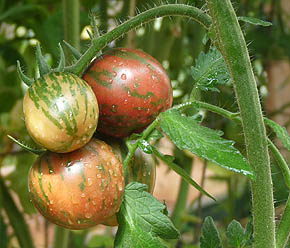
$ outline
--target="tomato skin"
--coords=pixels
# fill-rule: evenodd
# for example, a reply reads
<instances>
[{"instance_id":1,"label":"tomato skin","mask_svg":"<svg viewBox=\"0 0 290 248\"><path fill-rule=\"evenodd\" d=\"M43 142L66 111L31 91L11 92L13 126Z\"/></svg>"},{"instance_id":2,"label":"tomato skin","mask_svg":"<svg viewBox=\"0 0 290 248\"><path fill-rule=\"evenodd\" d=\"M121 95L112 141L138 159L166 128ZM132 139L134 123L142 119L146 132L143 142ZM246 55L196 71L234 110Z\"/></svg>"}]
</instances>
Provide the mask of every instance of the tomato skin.
<instances>
[{"instance_id":1,"label":"tomato skin","mask_svg":"<svg viewBox=\"0 0 290 248\"><path fill-rule=\"evenodd\" d=\"M156 164L152 156L152 155L144 153L142 150L138 149L135 152L134 156L129 164L127 168L124 168L125 182L125 186L131 182L137 182L142 183L147 185L148 187L147 191L151 194L153 193L155 184L156 174ZM125 157L128 152L126 145L122 140L110 139L105 139L108 144L112 147L115 154L120 160L120 161L124 161ZM118 224L116 216L115 215L105 220L104 224L110 226L117 226Z\"/></svg>"},{"instance_id":2,"label":"tomato skin","mask_svg":"<svg viewBox=\"0 0 290 248\"><path fill-rule=\"evenodd\" d=\"M112 148L104 142L97 139L93 138L87 145L71 153L61 154L50 152L46 152L38 158L29 173L29 189L32 202L42 215L55 224L71 229L82 229L94 226L103 222L115 214L119 210L124 192L125 181L124 180L122 164L112 151Z\"/></svg>"},{"instance_id":3,"label":"tomato skin","mask_svg":"<svg viewBox=\"0 0 290 248\"><path fill-rule=\"evenodd\" d=\"M24 98L23 108L26 126L31 136L36 143L51 151L62 153L70 152L79 148L86 144L91 138L97 127L99 110L97 100L90 86L82 79L72 74L66 73L54 73L47 74L33 83L27 91Z\"/></svg>"},{"instance_id":4,"label":"tomato skin","mask_svg":"<svg viewBox=\"0 0 290 248\"><path fill-rule=\"evenodd\" d=\"M171 107L173 98L171 84L166 72L160 63L152 57L144 52L139 50L124 48L119 48L110 50L94 61L83 76L83 78L92 88L99 102L100 112L98 131L105 134L116 137L126 137L135 132L140 132L152 122L157 117L159 113L166 110Z\"/></svg>"}]
</instances>

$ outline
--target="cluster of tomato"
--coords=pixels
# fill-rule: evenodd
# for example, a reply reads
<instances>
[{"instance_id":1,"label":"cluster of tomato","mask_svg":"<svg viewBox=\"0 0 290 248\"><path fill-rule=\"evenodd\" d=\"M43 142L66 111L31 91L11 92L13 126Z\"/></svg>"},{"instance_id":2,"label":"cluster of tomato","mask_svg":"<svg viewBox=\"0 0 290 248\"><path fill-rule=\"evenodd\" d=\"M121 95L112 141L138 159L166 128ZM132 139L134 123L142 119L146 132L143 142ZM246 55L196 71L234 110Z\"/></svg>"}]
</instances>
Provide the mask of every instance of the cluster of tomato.
<instances>
[{"instance_id":1,"label":"cluster of tomato","mask_svg":"<svg viewBox=\"0 0 290 248\"><path fill-rule=\"evenodd\" d=\"M165 71L159 63L149 55L139 50L127 49L112 49L95 59L81 78L75 75L64 72L50 72L34 82L29 88L24 98L23 108L26 126L32 138L48 151L39 156L29 173L29 188L32 201L41 214L54 223L70 229L81 229L90 227L98 224L117 225L115 214L119 209L124 192L125 184L131 181L138 181L149 185L149 192L153 190L155 175L155 167L152 159L140 151L137 151L127 170L123 172L122 161L126 152L122 139L135 132L140 132L150 124L157 116L161 112L171 107L172 101L172 91L169 79ZM93 136L96 132L112 138L100 139Z\"/></svg>"}]
</instances>

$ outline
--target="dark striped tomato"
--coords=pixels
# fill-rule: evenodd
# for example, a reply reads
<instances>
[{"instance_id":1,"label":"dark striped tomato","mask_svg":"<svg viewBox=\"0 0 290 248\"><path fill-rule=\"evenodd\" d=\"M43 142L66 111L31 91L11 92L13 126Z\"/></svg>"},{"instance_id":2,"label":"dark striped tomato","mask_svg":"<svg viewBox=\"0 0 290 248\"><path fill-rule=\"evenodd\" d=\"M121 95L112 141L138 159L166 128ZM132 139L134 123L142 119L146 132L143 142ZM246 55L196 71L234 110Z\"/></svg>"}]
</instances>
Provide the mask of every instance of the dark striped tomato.
<instances>
[{"instance_id":1,"label":"dark striped tomato","mask_svg":"<svg viewBox=\"0 0 290 248\"><path fill-rule=\"evenodd\" d=\"M40 145L51 151L63 153L75 150L86 144L91 138L97 127L99 110L96 98L90 86L82 79L72 74L66 73L50 73L34 82L29 88L24 98L23 108L26 126L32 138Z\"/></svg>"},{"instance_id":2,"label":"dark striped tomato","mask_svg":"<svg viewBox=\"0 0 290 248\"><path fill-rule=\"evenodd\" d=\"M132 182L137 182L145 184L148 186L148 192L152 194L154 189L156 176L156 164L152 156L143 152L138 148L135 153L133 158L128 166L129 167L124 168L125 180L126 185ZM125 158L128 151L126 146L122 141L117 141L110 139L108 142L113 149L113 151L118 158L123 161ZM115 215L105 221L103 224L111 226L115 226L119 224L118 223Z\"/></svg>"},{"instance_id":3,"label":"dark striped tomato","mask_svg":"<svg viewBox=\"0 0 290 248\"><path fill-rule=\"evenodd\" d=\"M157 117L159 113L171 107L173 98L171 84L166 72L158 61L146 53L139 50L129 49L121 48L123 49L114 49L110 50L94 61L83 77L85 81L89 83L97 97L99 103L100 113L98 129L101 133L117 137L125 137L134 132L140 132L152 122Z\"/></svg>"},{"instance_id":4,"label":"dark striped tomato","mask_svg":"<svg viewBox=\"0 0 290 248\"><path fill-rule=\"evenodd\" d=\"M104 142L97 139L93 138L87 145L71 153L62 154L50 152L46 152L38 158L29 173L29 188L32 201L41 214L55 224L71 229L82 229L90 227L103 222L117 212L121 204L125 185L122 164L112 151L112 148Z\"/></svg>"}]
</instances>

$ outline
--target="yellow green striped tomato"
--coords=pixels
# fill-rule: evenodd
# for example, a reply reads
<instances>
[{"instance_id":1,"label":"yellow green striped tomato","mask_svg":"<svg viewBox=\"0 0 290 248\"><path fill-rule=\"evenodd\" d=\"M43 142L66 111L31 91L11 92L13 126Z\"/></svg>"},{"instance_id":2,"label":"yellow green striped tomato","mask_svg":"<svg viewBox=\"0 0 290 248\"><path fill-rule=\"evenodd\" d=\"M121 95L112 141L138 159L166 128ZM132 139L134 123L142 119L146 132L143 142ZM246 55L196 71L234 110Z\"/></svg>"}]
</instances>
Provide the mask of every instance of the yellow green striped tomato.
<instances>
[{"instance_id":1,"label":"yellow green striped tomato","mask_svg":"<svg viewBox=\"0 0 290 248\"><path fill-rule=\"evenodd\" d=\"M58 73L54 72L46 75L33 83L28 89L24 97L23 108L26 126L31 136L38 144L51 151L62 153L70 152L79 148L86 144L91 138L97 127L99 112L97 99L89 85L83 80L75 75L68 73Z\"/></svg>"},{"instance_id":2,"label":"yellow green striped tomato","mask_svg":"<svg viewBox=\"0 0 290 248\"><path fill-rule=\"evenodd\" d=\"M64 154L59 153L47 152L40 156L34 164L29 173L29 189L32 202L42 215L52 222L63 227L76 230L88 228L104 222L118 211L121 204L124 192L125 182L123 172L122 163L114 154L111 147L104 142L94 138L83 147L73 152Z\"/></svg>"}]
</instances>

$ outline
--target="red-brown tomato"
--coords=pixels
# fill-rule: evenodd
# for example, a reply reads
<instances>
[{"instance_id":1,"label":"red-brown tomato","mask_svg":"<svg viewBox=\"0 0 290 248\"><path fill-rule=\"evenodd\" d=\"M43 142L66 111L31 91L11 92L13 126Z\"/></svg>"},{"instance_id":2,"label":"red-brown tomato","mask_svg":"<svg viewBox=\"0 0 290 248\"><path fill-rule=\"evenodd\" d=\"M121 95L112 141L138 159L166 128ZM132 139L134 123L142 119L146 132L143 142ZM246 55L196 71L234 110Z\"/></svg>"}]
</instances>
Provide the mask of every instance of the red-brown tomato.
<instances>
[{"instance_id":1,"label":"red-brown tomato","mask_svg":"<svg viewBox=\"0 0 290 248\"><path fill-rule=\"evenodd\" d=\"M116 137L126 137L135 132L140 132L145 128L157 117L159 113L166 110L171 107L173 98L171 84L166 72L160 63L152 57L144 52L139 50L124 48L110 50L92 62L92 64L83 76L83 78L92 88L98 100L100 110L99 117L98 131L105 134Z\"/></svg>"},{"instance_id":2,"label":"red-brown tomato","mask_svg":"<svg viewBox=\"0 0 290 248\"><path fill-rule=\"evenodd\" d=\"M124 192L125 180L124 180L122 164L112 151L112 148L104 142L97 139L93 138L87 145L73 152L64 154L59 154L51 152L46 152L38 158L29 173L29 185L30 195L33 203L42 215L55 224L71 229L82 229L94 226L104 222L112 216L119 210Z\"/></svg>"}]
</instances>

